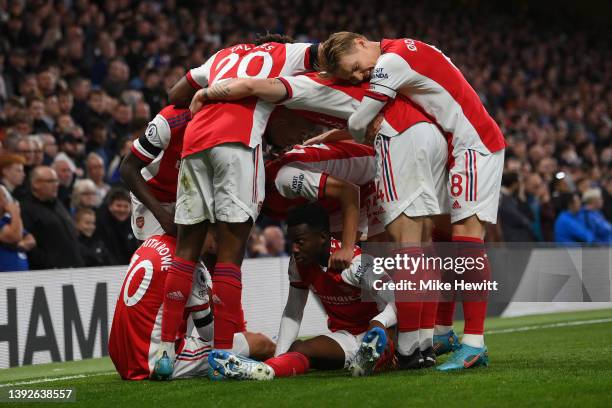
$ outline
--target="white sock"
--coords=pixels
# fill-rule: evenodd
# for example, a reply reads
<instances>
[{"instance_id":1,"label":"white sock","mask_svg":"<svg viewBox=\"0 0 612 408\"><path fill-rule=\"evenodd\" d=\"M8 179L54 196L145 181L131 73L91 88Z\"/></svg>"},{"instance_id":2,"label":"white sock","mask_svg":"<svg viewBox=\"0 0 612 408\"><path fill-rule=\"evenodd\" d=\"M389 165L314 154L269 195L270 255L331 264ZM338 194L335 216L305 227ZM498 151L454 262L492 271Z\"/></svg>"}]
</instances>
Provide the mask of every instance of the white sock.
<instances>
[{"instance_id":1,"label":"white sock","mask_svg":"<svg viewBox=\"0 0 612 408\"><path fill-rule=\"evenodd\" d=\"M473 347L480 348L484 347L484 336L482 335L470 334L464 334L462 338L461 343Z\"/></svg>"},{"instance_id":2,"label":"white sock","mask_svg":"<svg viewBox=\"0 0 612 408\"><path fill-rule=\"evenodd\" d=\"M426 350L428 348L433 346L433 341L434 329L419 329L419 333L420 349L422 351Z\"/></svg>"},{"instance_id":3,"label":"white sock","mask_svg":"<svg viewBox=\"0 0 612 408\"><path fill-rule=\"evenodd\" d=\"M435 325L434 328L434 335L441 335L448 334L453 328L453 326Z\"/></svg>"},{"instance_id":4,"label":"white sock","mask_svg":"<svg viewBox=\"0 0 612 408\"><path fill-rule=\"evenodd\" d=\"M414 331L406 332L400 332L398 336L398 350L401 355L407 356L412 354L419 346L419 329Z\"/></svg>"},{"instance_id":5,"label":"white sock","mask_svg":"<svg viewBox=\"0 0 612 408\"><path fill-rule=\"evenodd\" d=\"M176 356L175 351L175 343L173 342L166 342L162 341L160 344L160 348L159 352L160 356L163 355L163 351L166 351L168 355L171 360L174 360Z\"/></svg>"}]
</instances>

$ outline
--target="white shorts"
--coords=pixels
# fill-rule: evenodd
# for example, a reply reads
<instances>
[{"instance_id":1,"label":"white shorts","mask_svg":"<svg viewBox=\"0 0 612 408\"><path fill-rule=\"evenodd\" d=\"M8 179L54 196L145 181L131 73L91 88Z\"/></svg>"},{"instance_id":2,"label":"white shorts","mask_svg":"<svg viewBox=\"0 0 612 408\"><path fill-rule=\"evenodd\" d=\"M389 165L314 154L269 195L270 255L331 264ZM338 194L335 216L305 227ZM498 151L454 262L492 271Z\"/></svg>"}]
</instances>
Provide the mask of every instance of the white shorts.
<instances>
[{"instance_id":1,"label":"white shorts","mask_svg":"<svg viewBox=\"0 0 612 408\"><path fill-rule=\"evenodd\" d=\"M154 235L163 235L165 232L151 211L140 202L134 195L130 193L132 204L131 224L134 235L137 239L143 241ZM174 212L175 203L161 203L161 206L170 213Z\"/></svg>"},{"instance_id":2,"label":"white shorts","mask_svg":"<svg viewBox=\"0 0 612 408\"><path fill-rule=\"evenodd\" d=\"M502 177L504 165L504 150L493 153L485 154L474 150L468 149L453 152L454 163L450 169L447 187L449 197L451 220L452 224L476 214L482 222L496 223Z\"/></svg>"},{"instance_id":3,"label":"white shorts","mask_svg":"<svg viewBox=\"0 0 612 408\"><path fill-rule=\"evenodd\" d=\"M256 220L265 196L265 174L261 149L261 145L251 148L239 143L226 143L188 156L182 160L179 175L175 220L176 224L189 225L197 224L204 221L238 223L245 222L250 219Z\"/></svg>"},{"instance_id":4,"label":"white shorts","mask_svg":"<svg viewBox=\"0 0 612 408\"><path fill-rule=\"evenodd\" d=\"M357 335L354 335L347 331L343 330L338 331L323 335L330 338L340 345L344 352L345 356L345 369L353 361L360 346L363 338L366 332L361 333Z\"/></svg>"},{"instance_id":5,"label":"white shorts","mask_svg":"<svg viewBox=\"0 0 612 408\"><path fill-rule=\"evenodd\" d=\"M423 122L414 125L399 135L393 137L377 136L375 143L377 170L376 180L378 201L384 210L381 218L385 226L392 222L403 213L409 217L429 216L448 213L447 178L446 166L448 151L447 144L440 130L434 124Z\"/></svg>"}]
</instances>

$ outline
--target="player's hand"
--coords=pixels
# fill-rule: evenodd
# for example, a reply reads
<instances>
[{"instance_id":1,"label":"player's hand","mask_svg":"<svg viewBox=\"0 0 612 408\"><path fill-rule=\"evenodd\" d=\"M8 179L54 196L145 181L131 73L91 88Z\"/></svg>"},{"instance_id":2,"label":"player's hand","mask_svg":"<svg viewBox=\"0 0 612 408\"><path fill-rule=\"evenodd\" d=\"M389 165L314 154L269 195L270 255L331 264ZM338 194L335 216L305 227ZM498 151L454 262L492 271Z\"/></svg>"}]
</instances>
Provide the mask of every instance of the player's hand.
<instances>
[{"instance_id":1,"label":"player's hand","mask_svg":"<svg viewBox=\"0 0 612 408\"><path fill-rule=\"evenodd\" d=\"M330 258L328 264L329 268L337 270L343 270L348 268L351 264L353 257L353 248L341 248L333 253Z\"/></svg>"},{"instance_id":2,"label":"player's hand","mask_svg":"<svg viewBox=\"0 0 612 408\"><path fill-rule=\"evenodd\" d=\"M197 91L192 99L192 100L189 107L192 117L193 116L201 109L204 103L206 98L205 97L207 90L208 89L204 88Z\"/></svg>"},{"instance_id":3,"label":"player's hand","mask_svg":"<svg viewBox=\"0 0 612 408\"><path fill-rule=\"evenodd\" d=\"M371 121L366 130L366 134L364 143L368 145L373 145L374 141L380 130L383 118L383 114L379 114Z\"/></svg>"},{"instance_id":4,"label":"player's hand","mask_svg":"<svg viewBox=\"0 0 612 408\"><path fill-rule=\"evenodd\" d=\"M305 146L325 143L331 140L336 140L332 138L334 137L333 136L343 132L339 129L333 129L316 136L306 140L303 144Z\"/></svg>"},{"instance_id":5,"label":"player's hand","mask_svg":"<svg viewBox=\"0 0 612 408\"><path fill-rule=\"evenodd\" d=\"M168 235L175 236L177 235L177 227L174 221L174 213L172 213L165 211L161 211L157 218L160 224L163 229Z\"/></svg>"}]
</instances>

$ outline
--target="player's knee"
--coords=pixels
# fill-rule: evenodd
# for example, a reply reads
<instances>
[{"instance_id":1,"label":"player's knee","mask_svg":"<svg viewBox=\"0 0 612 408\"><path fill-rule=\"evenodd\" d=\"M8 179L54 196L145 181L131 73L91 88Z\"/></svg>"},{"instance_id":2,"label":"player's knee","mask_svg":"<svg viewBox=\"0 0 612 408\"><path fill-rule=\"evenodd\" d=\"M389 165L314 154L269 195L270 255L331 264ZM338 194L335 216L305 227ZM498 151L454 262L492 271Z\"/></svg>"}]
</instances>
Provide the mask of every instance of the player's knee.
<instances>
[{"instance_id":1,"label":"player's knee","mask_svg":"<svg viewBox=\"0 0 612 408\"><path fill-rule=\"evenodd\" d=\"M290 347L288 351L291 352L295 352L306 355L309 355L309 347L307 343L301 340L296 340Z\"/></svg>"},{"instance_id":2,"label":"player's knee","mask_svg":"<svg viewBox=\"0 0 612 408\"><path fill-rule=\"evenodd\" d=\"M275 351L276 345L269 337L264 334L260 333L248 333L247 339L249 346L249 357L259 360L264 360L273 357Z\"/></svg>"}]
</instances>

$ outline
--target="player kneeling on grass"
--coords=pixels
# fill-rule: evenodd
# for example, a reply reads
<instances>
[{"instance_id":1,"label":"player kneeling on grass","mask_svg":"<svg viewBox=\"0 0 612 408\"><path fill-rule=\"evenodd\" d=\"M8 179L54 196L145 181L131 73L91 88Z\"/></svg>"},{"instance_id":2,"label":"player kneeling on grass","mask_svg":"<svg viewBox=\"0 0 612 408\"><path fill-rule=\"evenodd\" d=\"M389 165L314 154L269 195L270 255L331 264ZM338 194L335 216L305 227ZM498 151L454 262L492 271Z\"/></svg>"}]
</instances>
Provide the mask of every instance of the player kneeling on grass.
<instances>
[{"instance_id":1,"label":"player kneeling on grass","mask_svg":"<svg viewBox=\"0 0 612 408\"><path fill-rule=\"evenodd\" d=\"M303 374L311 368L325 370L349 367L354 376L371 374L375 369L393 362L394 350L391 341L387 340L385 329L395 324L396 320L393 299L382 299L383 294L373 291L373 281L381 277L373 274L366 255L362 256L359 247L354 247L352 263L348 268L340 271L327 267L330 255L340 248L340 243L329 236L329 216L323 208L315 204L309 204L292 209L288 215L288 231L292 244L292 258L289 269L290 288L287 302L281 321L275 357L262 362L240 357L232 353L216 350L211 353L208 359L214 375L232 378L261 380ZM305 340L296 340L310 290L320 301L328 317L328 326L332 333Z\"/></svg>"},{"instance_id":2,"label":"player kneeling on grass","mask_svg":"<svg viewBox=\"0 0 612 408\"><path fill-rule=\"evenodd\" d=\"M177 335L174 349L164 350L161 346L161 318L163 311L164 283L175 253L176 240L173 236L165 235L153 235L143 243L133 255L116 304L109 342L109 355L122 379L139 380L150 378L163 380L207 375L208 367L207 357L212 348L213 322L213 315L209 306L209 285L211 280L204 266L198 267L194 272L193 285ZM274 343L263 334L244 332L233 335L234 352L240 355L267 358L274 352ZM198 333L197 337L188 335L187 328L190 318Z\"/></svg>"}]
</instances>

